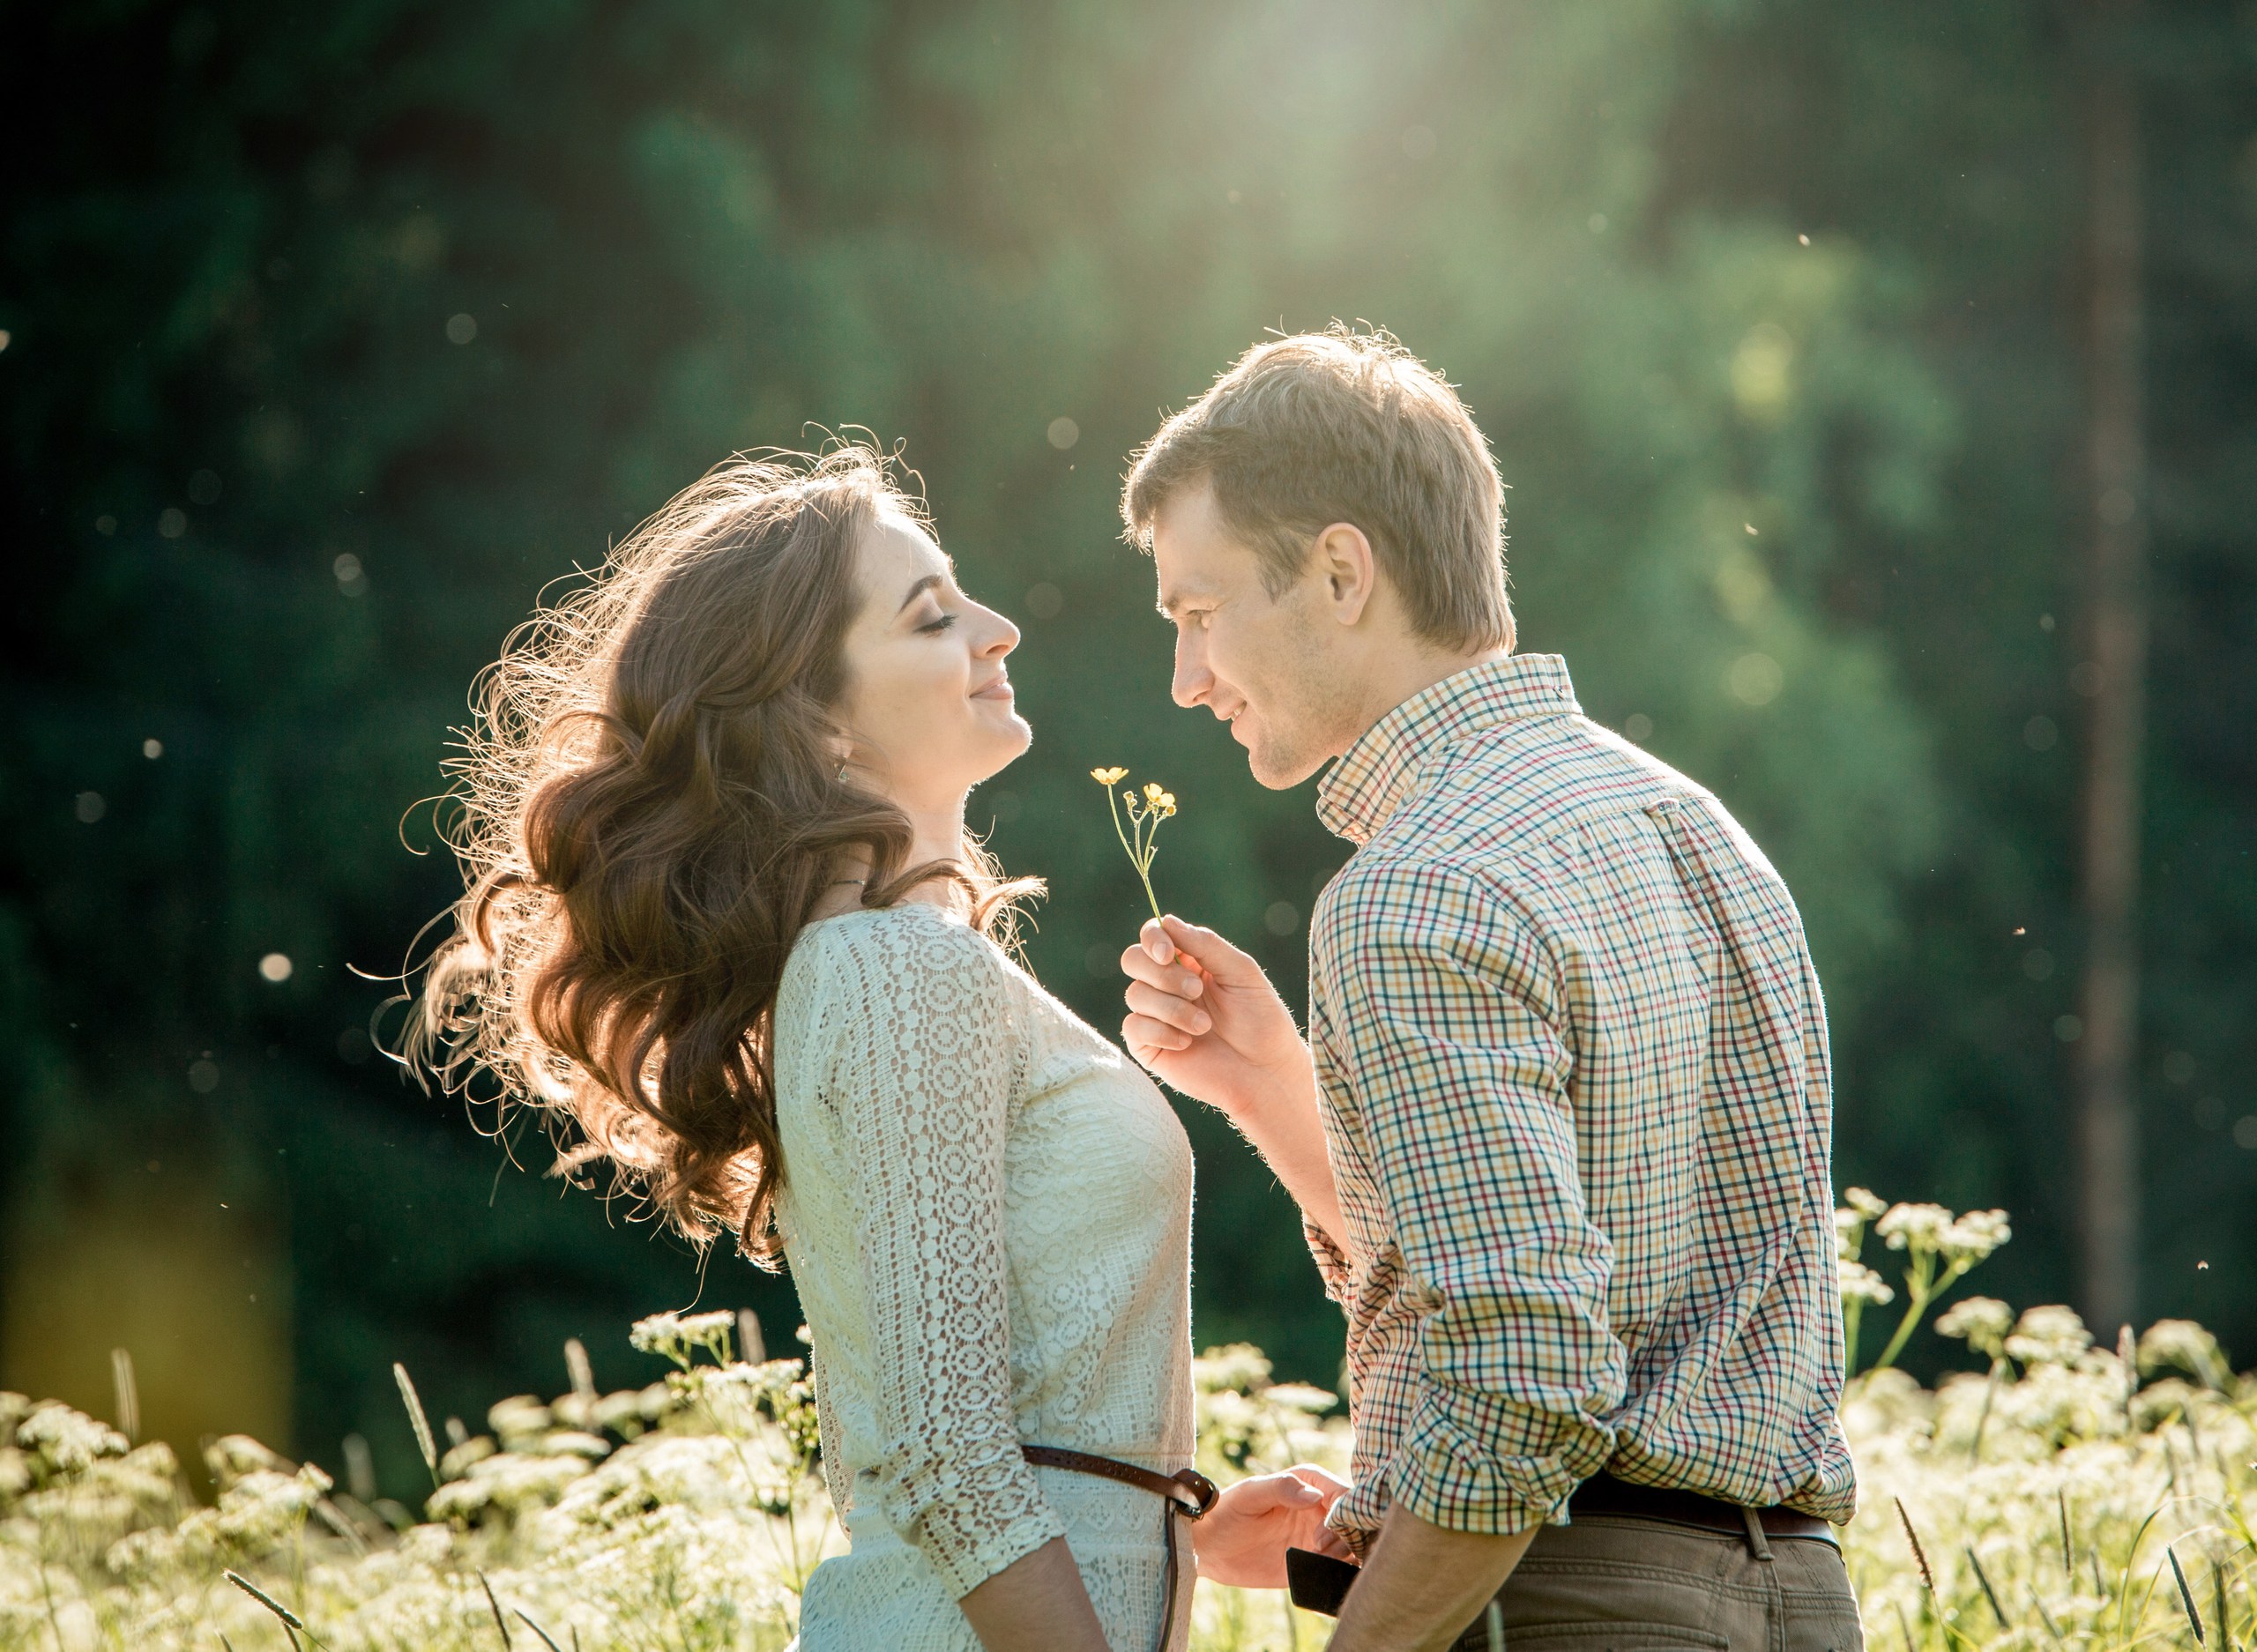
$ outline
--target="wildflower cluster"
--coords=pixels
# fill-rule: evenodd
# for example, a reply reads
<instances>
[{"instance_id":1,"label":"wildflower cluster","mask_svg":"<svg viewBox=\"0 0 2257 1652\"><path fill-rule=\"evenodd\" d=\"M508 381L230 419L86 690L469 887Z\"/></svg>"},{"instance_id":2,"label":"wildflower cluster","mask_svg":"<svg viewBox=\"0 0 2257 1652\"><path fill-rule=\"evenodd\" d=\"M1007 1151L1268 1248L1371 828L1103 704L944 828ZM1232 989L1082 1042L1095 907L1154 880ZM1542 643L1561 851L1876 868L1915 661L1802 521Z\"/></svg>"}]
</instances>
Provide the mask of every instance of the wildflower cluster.
<instances>
[{"instance_id":1,"label":"wildflower cluster","mask_svg":"<svg viewBox=\"0 0 2257 1652\"><path fill-rule=\"evenodd\" d=\"M204 1454L218 1497L200 1508L167 1446L140 1446L71 1408L0 1394L0 1648L194 1649L298 1644L338 1652L466 1652L501 1646L781 1649L794 1633L799 1590L819 1559L845 1546L820 1483L815 1403L803 1362L734 1360L734 1315L659 1315L636 1327L635 1343L676 1366L648 1388L598 1394L576 1343L571 1390L549 1401L518 1395L492 1406L478 1435L449 1418L443 1453L410 1378L398 1373L413 1425L437 1483L419 1518L399 1504L339 1492L329 1475L238 1435L213 1442Z\"/></svg>"},{"instance_id":2,"label":"wildflower cluster","mask_svg":"<svg viewBox=\"0 0 2257 1652\"><path fill-rule=\"evenodd\" d=\"M1091 770L1091 777L1105 788L1110 811L1118 837L1140 878L1156 920L1161 913L1148 874L1156 852L1156 837L1159 824L1177 814L1176 798L1157 783L1147 783L1139 793L1124 789L1118 794L1127 807L1128 826L1125 830L1112 788L1128 776L1126 768L1111 767Z\"/></svg>"},{"instance_id":3,"label":"wildflower cluster","mask_svg":"<svg viewBox=\"0 0 2257 1652\"><path fill-rule=\"evenodd\" d=\"M453 1419L434 1432L404 1371L401 1390L438 1484L419 1515L235 1435L205 1449L217 1499L199 1507L171 1453L63 1405L0 1393L0 1648L174 1652L297 1645L335 1652L488 1652L495 1646L775 1652L790 1641L808 1571L845 1544L821 1486L816 1409L802 1361L758 1359L757 1326L728 1314L658 1315L637 1324L634 1343L674 1366L649 1387L599 1394L577 1344L568 1349L569 1393L503 1399L475 1436ZM1860 1477L1860 1510L1842 1537L1870 1642L1916 1652L2249 1645L2257 1634L2251 1513L2257 1498L2257 1377L2238 1377L2210 1334L2187 1321L2164 1321L2104 1349L2071 1310L1968 1296L1947 1306L1933 1325L1982 1362L1925 1390L1894 1364L1930 1306L2008 1237L2004 1216L1885 1202L1853 1189L1839 1216L1845 1320L1869 1303L1908 1303L1880 1361L1849 1383L1842 1418ZM1276 1380L1259 1350L1235 1343L1194 1362L1199 1467L1221 1484L1307 1462L1345 1474L1349 1436L1334 1395ZM1329 1626L1273 1593L1200 1585L1194 1612L1194 1652L1275 1652L1322 1646ZM1858 1260L1867 1236L1903 1258L1893 1284Z\"/></svg>"}]
</instances>

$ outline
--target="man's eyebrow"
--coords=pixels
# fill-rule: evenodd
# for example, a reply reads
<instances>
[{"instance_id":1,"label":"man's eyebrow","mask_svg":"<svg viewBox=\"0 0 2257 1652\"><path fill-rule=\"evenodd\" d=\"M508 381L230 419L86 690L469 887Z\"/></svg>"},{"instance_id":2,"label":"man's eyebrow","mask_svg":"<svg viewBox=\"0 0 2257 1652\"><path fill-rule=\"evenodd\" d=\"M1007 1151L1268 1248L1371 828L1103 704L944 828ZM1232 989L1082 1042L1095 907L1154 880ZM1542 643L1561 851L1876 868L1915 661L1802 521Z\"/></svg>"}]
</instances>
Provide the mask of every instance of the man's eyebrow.
<instances>
[{"instance_id":1,"label":"man's eyebrow","mask_svg":"<svg viewBox=\"0 0 2257 1652\"><path fill-rule=\"evenodd\" d=\"M898 614L907 608L920 594L942 584L944 576L936 573L927 575L912 584L897 611Z\"/></svg>"}]
</instances>

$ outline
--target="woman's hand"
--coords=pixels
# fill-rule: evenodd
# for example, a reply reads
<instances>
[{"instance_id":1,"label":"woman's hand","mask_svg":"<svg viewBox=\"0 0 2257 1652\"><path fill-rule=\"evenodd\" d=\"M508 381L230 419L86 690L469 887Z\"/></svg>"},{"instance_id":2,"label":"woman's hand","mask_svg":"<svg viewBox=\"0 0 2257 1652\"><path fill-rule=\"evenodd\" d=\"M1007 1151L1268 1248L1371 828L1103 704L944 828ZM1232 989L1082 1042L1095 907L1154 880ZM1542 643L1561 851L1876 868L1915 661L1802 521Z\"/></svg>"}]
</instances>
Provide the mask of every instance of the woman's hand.
<instances>
[{"instance_id":1,"label":"woman's hand","mask_svg":"<svg viewBox=\"0 0 2257 1652\"><path fill-rule=\"evenodd\" d=\"M1191 1526L1201 1575L1219 1583L1240 1587L1281 1589L1286 1587L1285 1550L1298 1547L1350 1561L1354 1558L1343 1539L1323 1522L1333 1504L1348 1488L1347 1483L1316 1465L1301 1464L1280 1473L1251 1477L1230 1486L1206 1516Z\"/></svg>"}]
</instances>

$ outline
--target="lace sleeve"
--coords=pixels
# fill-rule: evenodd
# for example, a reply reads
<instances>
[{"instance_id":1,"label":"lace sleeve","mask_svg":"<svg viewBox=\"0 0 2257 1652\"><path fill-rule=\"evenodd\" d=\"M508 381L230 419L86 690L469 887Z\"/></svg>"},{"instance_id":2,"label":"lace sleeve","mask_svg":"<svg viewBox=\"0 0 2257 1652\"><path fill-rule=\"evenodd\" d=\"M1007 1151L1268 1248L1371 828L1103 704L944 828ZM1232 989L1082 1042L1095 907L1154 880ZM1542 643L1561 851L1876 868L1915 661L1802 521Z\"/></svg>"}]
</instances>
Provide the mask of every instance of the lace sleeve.
<instances>
[{"instance_id":1,"label":"lace sleeve","mask_svg":"<svg viewBox=\"0 0 2257 1652\"><path fill-rule=\"evenodd\" d=\"M880 1367L873 1375L883 1446L875 1466L881 1506L890 1525L921 1551L956 1598L1065 1530L1023 1458L1012 1410L1002 1205L1007 1111L1024 1041L1004 963L987 941L940 915L910 914L860 929L841 964L845 1028L829 1087L845 1125L854 1166L858 1247Z\"/></svg>"}]
</instances>

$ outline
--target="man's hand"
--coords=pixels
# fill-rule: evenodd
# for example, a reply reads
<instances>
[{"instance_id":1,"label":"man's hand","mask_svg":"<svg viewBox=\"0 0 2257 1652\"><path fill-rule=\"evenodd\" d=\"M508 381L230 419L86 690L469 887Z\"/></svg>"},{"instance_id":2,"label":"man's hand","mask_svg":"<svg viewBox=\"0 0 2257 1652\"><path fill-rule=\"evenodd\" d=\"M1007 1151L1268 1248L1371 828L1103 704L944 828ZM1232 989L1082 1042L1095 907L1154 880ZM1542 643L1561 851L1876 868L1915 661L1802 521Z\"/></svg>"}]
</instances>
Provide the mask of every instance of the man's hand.
<instances>
[{"instance_id":1,"label":"man's hand","mask_svg":"<svg viewBox=\"0 0 2257 1652\"><path fill-rule=\"evenodd\" d=\"M1191 1526L1201 1575L1217 1582L1239 1587L1279 1589L1286 1586L1285 1549L1299 1548L1352 1560L1345 1543L1324 1522L1335 1500L1348 1489L1347 1484L1315 1464L1300 1464L1282 1473L1251 1477L1230 1486L1206 1516Z\"/></svg>"},{"instance_id":2,"label":"man's hand","mask_svg":"<svg viewBox=\"0 0 2257 1652\"><path fill-rule=\"evenodd\" d=\"M1171 916L1144 924L1140 941L1122 954L1128 1014L1123 1023L1123 1039L1135 1059L1165 1082L1222 1112L1255 1146L1307 1217L1346 1254L1350 1251L1319 1115L1314 1060L1285 1006L1253 958L1210 931Z\"/></svg>"},{"instance_id":3,"label":"man's hand","mask_svg":"<svg viewBox=\"0 0 2257 1652\"><path fill-rule=\"evenodd\" d=\"M1367 1554L1364 1570L1347 1598L1330 1646L1334 1652L1446 1652L1516 1569L1536 1530L1501 1535L1462 1532L1433 1525L1398 1505L1385 1514L1380 1534Z\"/></svg>"},{"instance_id":4,"label":"man's hand","mask_svg":"<svg viewBox=\"0 0 2257 1652\"><path fill-rule=\"evenodd\" d=\"M1129 1012L1121 1030L1132 1057L1172 1086L1224 1112L1244 1127L1242 1117L1274 1097L1314 1097L1314 1068L1291 1014L1255 960L1217 934L1172 916L1145 922L1138 943L1125 949L1120 964L1131 980L1124 993Z\"/></svg>"}]
</instances>

